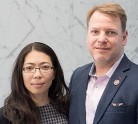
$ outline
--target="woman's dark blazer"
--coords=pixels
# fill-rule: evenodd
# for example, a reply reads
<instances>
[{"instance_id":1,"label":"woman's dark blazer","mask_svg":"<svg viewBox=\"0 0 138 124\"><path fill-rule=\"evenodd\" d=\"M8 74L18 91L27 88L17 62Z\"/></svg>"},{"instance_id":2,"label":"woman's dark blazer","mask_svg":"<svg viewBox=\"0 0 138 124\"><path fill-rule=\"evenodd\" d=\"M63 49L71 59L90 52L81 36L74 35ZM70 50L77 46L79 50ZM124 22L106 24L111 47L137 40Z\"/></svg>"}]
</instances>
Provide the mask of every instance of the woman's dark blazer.
<instances>
[{"instance_id":1,"label":"woman's dark blazer","mask_svg":"<svg viewBox=\"0 0 138 124\"><path fill-rule=\"evenodd\" d=\"M5 118L3 114L3 108L4 107L0 108L0 124L12 124L8 121L9 120Z\"/></svg>"}]
</instances>

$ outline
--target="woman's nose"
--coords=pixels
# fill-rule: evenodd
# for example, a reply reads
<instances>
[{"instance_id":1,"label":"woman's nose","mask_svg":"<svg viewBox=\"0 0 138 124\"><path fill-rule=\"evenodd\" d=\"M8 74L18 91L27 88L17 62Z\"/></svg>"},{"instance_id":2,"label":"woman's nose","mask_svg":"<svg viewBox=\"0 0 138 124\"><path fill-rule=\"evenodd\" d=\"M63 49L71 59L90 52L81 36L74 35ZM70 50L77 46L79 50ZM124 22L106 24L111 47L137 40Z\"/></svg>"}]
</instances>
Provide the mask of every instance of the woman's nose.
<instances>
[{"instance_id":1,"label":"woman's nose","mask_svg":"<svg viewBox=\"0 0 138 124\"><path fill-rule=\"evenodd\" d=\"M42 73L41 73L40 69L36 69L34 73L34 77L37 78L41 78L42 77Z\"/></svg>"}]
</instances>

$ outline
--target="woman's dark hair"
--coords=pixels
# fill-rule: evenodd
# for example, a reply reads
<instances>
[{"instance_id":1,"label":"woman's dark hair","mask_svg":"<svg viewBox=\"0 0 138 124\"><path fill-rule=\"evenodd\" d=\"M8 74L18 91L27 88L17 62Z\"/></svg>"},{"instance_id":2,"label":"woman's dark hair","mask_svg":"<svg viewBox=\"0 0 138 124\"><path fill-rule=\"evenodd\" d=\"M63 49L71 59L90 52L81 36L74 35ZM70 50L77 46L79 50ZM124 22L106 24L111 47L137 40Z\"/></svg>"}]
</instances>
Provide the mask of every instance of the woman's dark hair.
<instances>
[{"instance_id":1,"label":"woman's dark hair","mask_svg":"<svg viewBox=\"0 0 138 124\"><path fill-rule=\"evenodd\" d=\"M43 43L38 42L34 42L29 44L22 49L17 58L13 69L11 80L11 92L9 96L7 98L4 103L4 115L8 120L14 124L38 124L39 122L37 112L37 107L33 100L31 98L28 91L27 90L24 85L22 73L23 64L25 59L26 55L33 50L36 50L44 53L48 55L51 59L52 63L54 67L55 78L52 82L52 84L49 90L49 92L48 94L52 104L58 106L58 111L64 114L67 114L68 110L68 92L69 94L68 88L66 85L64 78L63 70L62 69L58 59L55 53L50 47Z\"/></svg>"}]
</instances>

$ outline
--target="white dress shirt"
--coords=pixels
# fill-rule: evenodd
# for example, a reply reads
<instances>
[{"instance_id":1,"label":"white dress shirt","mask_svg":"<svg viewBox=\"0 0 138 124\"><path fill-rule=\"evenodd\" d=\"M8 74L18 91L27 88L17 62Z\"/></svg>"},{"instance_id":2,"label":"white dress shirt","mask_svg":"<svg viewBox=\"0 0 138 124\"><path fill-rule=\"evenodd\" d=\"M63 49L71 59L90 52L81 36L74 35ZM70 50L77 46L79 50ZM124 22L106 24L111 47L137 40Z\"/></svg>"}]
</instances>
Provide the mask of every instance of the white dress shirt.
<instances>
[{"instance_id":1,"label":"white dress shirt","mask_svg":"<svg viewBox=\"0 0 138 124\"><path fill-rule=\"evenodd\" d=\"M95 69L95 64L92 65L90 72L90 76L91 76L89 81L88 84L86 92L86 104L85 102L86 108L86 124L93 124L93 122L96 111L99 101L101 97L108 82L115 70L118 66L120 62L124 55L124 53L119 59L119 60L115 62L115 63L104 76L98 77L97 78L94 71L95 71L94 67Z\"/></svg>"}]
</instances>

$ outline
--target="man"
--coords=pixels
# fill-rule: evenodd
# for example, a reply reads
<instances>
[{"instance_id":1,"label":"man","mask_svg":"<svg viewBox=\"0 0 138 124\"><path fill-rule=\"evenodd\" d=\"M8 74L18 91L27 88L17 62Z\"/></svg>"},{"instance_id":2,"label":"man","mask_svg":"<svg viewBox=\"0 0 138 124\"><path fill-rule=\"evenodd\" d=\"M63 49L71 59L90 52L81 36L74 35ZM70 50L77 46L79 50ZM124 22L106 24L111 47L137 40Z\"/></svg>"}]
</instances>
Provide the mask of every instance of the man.
<instances>
[{"instance_id":1,"label":"man","mask_svg":"<svg viewBox=\"0 0 138 124\"><path fill-rule=\"evenodd\" d=\"M127 18L125 12L119 4L113 3L108 4L104 4L97 6L90 10L88 14L87 21L88 30L87 41L88 48L91 55L94 61L94 62L83 66L76 69L71 78L70 85L70 97L69 122L71 124L138 124L138 66L129 60L124 53L124 46L126 45L127 39L128 34L126 30L126 24Z\"/></svg>"}]
</instances>

